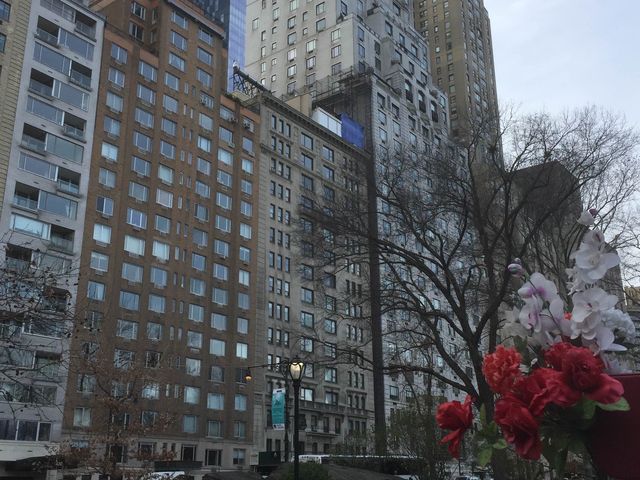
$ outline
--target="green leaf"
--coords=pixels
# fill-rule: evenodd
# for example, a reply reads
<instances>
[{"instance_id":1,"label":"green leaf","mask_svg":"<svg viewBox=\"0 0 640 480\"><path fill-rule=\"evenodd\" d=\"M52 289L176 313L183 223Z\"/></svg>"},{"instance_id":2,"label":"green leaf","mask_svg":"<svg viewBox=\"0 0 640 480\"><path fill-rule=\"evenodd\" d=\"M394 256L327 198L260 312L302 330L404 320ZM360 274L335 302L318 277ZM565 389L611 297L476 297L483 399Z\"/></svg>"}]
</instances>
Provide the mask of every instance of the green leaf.
<instances>
[{"instance_id":1,"label":"green leaf","mask_svg":"<svg viewBox=\"0 0 640 480\"><path fill-rule=\"evenodd\" d=\"M507 441L502 438L498 440L493 444L493 448L498 450L505 449L507 446Z\"/></svg>"},{"instance_id":2,"label":"green leaf","mask_svg":"<svg viewBox=\"0 0 640 480\"><path fill-rule=\"evenodd\" d=\"M597 403L597 406L601 409L605 411L629 411L630 407L627 401L622 397L619 401L615 403L607 404Z\"/></svg>"},{"instance_id":3,"label":"green leaf","mask_svg":"<svg viewBox=\"0 0 640 480\"><path fill-rule=\"evenodd\" d=\"M485 426L487 422L486 421L486 408L484 403L483 403L480 408L479 411L480 422L482 426Z\"/></svg>"},{"instance_id":4,"label":"green leaf","mask_svg":"<svg viewBox=\"0 0 640 480\"><path fill-rule=\"evenodd\" d=\"M478 453L477 460L480 466L483 467L487 465L491 459L493 451L491 447L490 446L486 447L485 447L478 451Z\"/></svg>"},{"instance_id":5,"label":"green leaf","mask_svg":"<svg viewBox=\"0 0 640 480\"><path fill-rule=\"evenodd\" d=\"M596 402L585 397L583 397L579 403L575 407L580 414L580 417L585 420L589 420L592 419L595 413L596 406Z\"/></svg>"}]
</instances>

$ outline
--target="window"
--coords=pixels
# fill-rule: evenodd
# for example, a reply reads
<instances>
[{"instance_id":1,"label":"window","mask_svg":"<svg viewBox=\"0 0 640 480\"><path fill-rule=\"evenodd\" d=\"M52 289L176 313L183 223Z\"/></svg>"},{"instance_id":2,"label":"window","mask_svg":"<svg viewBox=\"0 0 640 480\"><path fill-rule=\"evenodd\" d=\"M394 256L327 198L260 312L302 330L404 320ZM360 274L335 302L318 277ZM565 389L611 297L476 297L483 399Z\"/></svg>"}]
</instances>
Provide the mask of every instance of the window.
<instances>
[{"instance_id":1,"label":"window","mask_svg":"<svg viewBox=\"0 0 640 480\"><path fill-rule=\"evenodd\" d=\"M87 285L87 297L92 300L100 301L104 301L105 297L106 289L105 284L98 282L93 281L89 281Z\"/></svg>"},{"instance_id":2,"label":"window","mask_svg":"<svg viewBox=\"0 0 640 480\"><path fill-rule=\"evenodd\" d=\"M325 381L332 383L337 383L337 369L332 367L325 367L325 373L324 377Z\"/></svg>"},{"instance_id":3,"label":"window","mask_svg":"<svg viewBox=\"0 0 640 480\"><path fill-rule=\"evenodd\" d=\"M122 278L130 282L134 283L138 283L142 282L143 274L143 267L136 265L124 262L122 265L122 275L121 273Z\"/></svg>"},{"instance_id":4,"label":"window","mask_svg":"<svg viewBox=\"0 0 640 480\"><path fill-rule=\"evenodd\" d=\"M235 402L234 407L236 411L246 411L247 409L247 396L242 394L236 394L235 397Z\"/></svg>"},{"instance_id":5,"label":"window","mask_svg":"<svg viewBox=\"0 0 640 480\"><path fill-rule=\"evenodd\" d=\"M145 153L151 152L151 138L137 131L133 131L133 144L141 151ZM147 127L143 122L147 122L153 125L153 116L144 110L136 109L136 113L139 112L144 112L144 117L140 123Z\"/></svg>"},{"instance_id":6,"label":"window","mask_svg":"<svg viewBox=\"0 0 640 480\"><path fill-rule=\"evenodd\" d=\"M214 339L210 339L210 354L218 356L224 356L225 352L226 342L222 340Z\"/></svg>"},{"instance_id":7,"label":"window","mask_svg":"<svg viewBox=\"0 0 640 480\"><path fill-rule=\"evenodd\" d=\"M211 171L211 163L208 161L202 158L198 157L197 160L197 171L206 175L209 176ZM218 171L220 172L217 173L222 173L226 175L230 175L225 172Z\"/></svg>"},{"instance_id":8,"label":"window","mask_svg":"<svg viewBox=\"0 0 640 480\"><path fill-rule=\"evenodd\" d=\"M158 313L165 313L166 303L165 297L153 294L150 294L148 300L148 310Z\"/></svg>"},{"instance_id":9,"label":"window","mask_svg":"<svg viewBox=\"0 0 640 480\"><path fill-rule=\"evenodd\" d=\"M239 438L245 438L246 436L246 422L242 421L234 421L234 437Z\"/></svg>"},{"instance_id":10,"label":"window","mask_svg":"<svg viewBox=\"0 0 640 480\"><path fill-rule=\"evenodd\" d=\"M144 127L149 128L153 128L153 114L141 108L136 107L135 114L135 121ZM133 144L142 150L146 152L151 151L151 139L139 133L134 131L133 134Z\"/></svg>"},{"instance_id":11,"label":"window","mask_svg":"<svg viewBox=\"0 0 640 480\"><path fill-rule=\"evenodd\" d=\"M178 102L176 99L165 94L164 96L163 94L163 108L167 111L173 113L177 113L178 111Z\"/></svg>"},{"instance_id":12,"label":"window","mask_svg":"<svg viewBox=\"0 0 640 480\"><path fill-rule=\"evenodd\" d=\"M156 203L160 205L168 208L172 208L173 204L173 193L161 189L157 189L156 194Z\"/></svg>"},{"instance_id":13,"label":"window","mask_svg":"<svg viewBox=\"0 0 640 480\"><path fill-rule=\"evenodd\" d=\"M301 325L302 325L309 328L313 328L314 326L314 314L309 312L301 311L300 314L300 321Z\"/></svg>"},{"instance_id":14,"label":"window","mask_svg":"<svg viewBox=\"0 0 640 480\"><path fill-rule=\"evenodd\" d=\"M323 18L323 19L318 20L316 23L316 31L318 32L322 31L326 29L326 19Z\"/></svg>"},{"instance_id":15,"label":"window","mask_svg":"<svg viewBox=\"0 0 640 480\"><path fill-rule=\"evenodd\" d=\"M183 415L183 432L186 433L196 433L197 431L197 416L193 415Z\"/></svg>"},{"instance_id":16,"label":"window","mask_svg":"<svg viewBox=\"0 0 640 480\"><path fill-rule=\"evenodd\" d=\"M154 240L152 250L152 255L159 260L164 261L168 261L170 254L170 245L165 243Z\"/></svg>"},{"instance_id":17,"label":"window","mask_svg":"<svg viewBox=\"0 0 640 480\"><path fill-rule=\"evenodd\" d=\"M125 49L114 43L112 43L111 48L111 57L118 63L123 64L127 64L128 53Z\"/></svg>"},{"instance_id":18,"label":"window","mask_svg":"<svg viewBox=\"0 0 640 480\"><path fill-rule=\"evenodd\" d=\"M165 165L161 164L159 164L158 169L158 177L163 183L171 185L173 182L173 177L174 173L173 169Z\"/></svg>"},{"instance_id":19,"label":"window","mask_svg":"<svg viewBox=\"0 0 640 480\"><path fill-rule=\"evenodd\" d=\"M157 82L157 69L153 66L143 61L139 61L138 73L145 78L148 82Z\"/></svg>"},{"instance_id":20,"label":"window","mask_svg":"<svg viewBox=\"0 0 640 480\"><path fill-rule=\"evenodd\" d=\"M107 116L104 119L104 130L107 135L111 137L117 138L120 136L121 122L117 120Z\"/></svg>"},{"instance_id":21,"label":"window","mask_svg":"<svg viewBox=\"0 0 640 480\"><path fill-rule=\"evenodd\" d=\"M74 409L73 425L77 427L87 427L91 425L91 409L87 407L78 407Z\"/></svg>"},{"instance_id":22,"label":"window","mask_svg":"<svg viewBox=\"0 0 640 480\"><path fill-rule=\"evenodd\" d=\"M200 279L192 278L190 280L190 293L199 296L203 296L205 295L205 291L206 285L204 281Z\"/></svg>"},{"instance_id":23,"label":"window","mask_svg":"<svg viewBox=\"0 0 640 480\"><path fill-rule=\"evenodd\" d=\"M227 316L222 314L214 313L213 312L211 319L211 327L218 330L225 331L226 331L227 327Z\"/></svg>"},{"instance_id":24,"label":"window","mask_svg":"<svg viewBox=\"0 0 640 480\"><path fill-rule=\"evenodd\" d=\"M159 288L163 288L167 286L168 277L168 273L166 270L156 267L151 267L150 272L150 280L154 287Z\"/></svg>"},{"instance_id":25,"label":"window","mask_svg":"<svg viewBox=\"0 0 640 480\"><path fill-rule=\"evenodd\" d=\"M132 226L136 228L142 229L146 229L147 225L147 216L144 212L131 208L127 208L127 223Z\"/></svg>"},{"instance_id":26,"label":"window","mask_svg":"<svg viewBox=\"0 0 640 480\"><path fill-rule=\"evenodd\" d=\"M184 403L193 404L199 404L200 389L198 387L186 386L184 388Z\"/></svg>"},{"instance_id":27,"label":"window","mask_svg":"<svg viewBox=\"0 0 640 480\"><path fill-rule=\"evenodd\" d=\"M228 303L228 290L216 287L214 287L212 297L213 303L220 305L227 305Z\"/></svg>"},{"instance_id":28,"label":"window","mask_svg":"<svg viewBox=\"0 0 640 480\"><path fill-rule=\"evenodd\" d=\"M177 123L166 118L162 118L161 126L161 130L168 135L175 137L177 132ZM171 157L175 154L167 154L166 147L165 148L165 156Z\"/></svg>"},{"instance_id":29,"label":"window","mask_svg":"<svg viewBox=\"0 0 640 480\"><path fill-rule=\"evenodd\" d=\"M187 336L187 345L191 348L195 348L199 349L202 348L202 343L203 337L202 333L193 331L188 331Z\"/></svg>"},{"instance_id":30,"label":"window","mask_svg":"<svg viewBox=\"0 0 640 480\"><path fill-rule=\"evenodd\" d=\"M231 221L230 219L220 215L216 215L215 224L216 228L221 231L226 233L230 233L231 231Z\"/></svg>"},{"instance_id":31,"label":"window","mask_svg":"<svg viewBox=\"0 0 640 480\"><path fill-rule=\"evenodd\" d=\"M250 240L252 237L252 227L249 225L244 223L240 223L240 236L244 238L245 239Z\"/></svg>"},{"instance_id":32,"label":"window","mask_svg":"<svg viewBox=\"0 0 640 480\"><path fill-rule=\"evenodd\" d=\"M242 261L247 263L251 261L251 251L250 249L246 247L240 246L239 249L239 259Z\"/></svg>"},{"instance_id":33,"label":"window","mask_svg":"<svg viewBox=\"0 0 640 480\"><path fill-rule=\"evenodd\" d=\"M117 322L116 332L116 336L126 339L131 340L137 339L138 331L138 324L139 323L120 319Z\"/></svg>"},{"instance_id":34,"label":"window","mask_svg":"<svg viewBox=\"0 0 640 480\"><path fill-rule=\"evenodd\" d=\"M249 326L249 321L247 318L239 317L237 319L237 332L243 334L248 334Z\"/></svg>"},{"instance_id":35,"label":"window","mask_svg":"<svg viewBox=\"0 0 640 480\"><path fill-rule=\"evenodd\" d=\"M156 101L156 92L142 84L138 83L136 88L136 92L137 98L143 102L149 105L155 105Z\"/></svg>"},{"instance_id":36,"label":"window","mask_svg":"<svg viewBox=\"0 0 640 480\"><path fill-rule=\"evenodd\" d=\"M139 295L132 292L121 290L120 293L119 303L120 307L129 310L135 311L139 310Z\"/></svg>"},{"instance_id":37,"label":"window","mask_svg":"<svg viewBox=\"0 0 640 480\"><path fill-rule=\"evenodd\" d=\"M124 245L124 250L131 254L138 256L143 256L145 248L145 240L134 237L125 234Z\"/></svg>"},{"instance_id":38,"label":"window","mask_svg":"<svg viewBox=\"0 0 640 480\"><path fill-rule=\"evenodd\" d=\"M113 206L114 204L112 198L99 196L96 199L96 211L105 216L113 216Z\"/></svg>"},{"instance_id":39,"label":"window","mask_svg":"<svg viewBox=\"0 0 640 480\"><path fill-rule=\"evenodd\" d=\"M219 148L217 157L220 162L226 165L232 166L233 162L233 154L230 152L226 150Z\"/></svg>"},{"instance_id":40,"label":"window","mask_svg":"<svg viewBox=\"0 0 640 480\"><path fill-rule=\"evenodd\" d=\"M246 450L244 449L235 449L234 447L233 452L233 465L245 465L246 457Z\"/></svg>"},{"instance_id":41,"label":"window","mask_svg":"<svg viewBox=\"0 0 640 480\"><path fill-rule=\"evenodd\" d=\"M147 177L150 175L151 168L151 164L147 161L133 155L132 160L131 169L140 176Z\"/></svg>"},{"instance_id":42,"label":"window","mask_svg":"<svg viewBox=\"0 0 640 480\"><path fill-rule=\"evenodd\" d=\"M214 250L216 254L225 258L229 256L229 243L221 240L216 239L214 243Z\"/></svg>"},{"instance_id":43,"label":"window","mask_svg":"<svg viewBox=\"0 0 640 480\"><path fill-rule=\"evenodd\" d=\"M200 247L206 247L208 243L208 233L205 231L195 228L192 229L193 240L194 244L195 244Z\"/></svg>"},{"instance_id":44,"label":"window","mask_svg":"<svg viewBox=\"0 0 640 480\"><path fill-rule=\"evenodd\" d=\"M199 68L197 68L196 75L197 80L201 83L203 87L207 88L211 88L212 86L213 80L212 76L203 70Z\"/></svg>"},{"instance_id":45,"label":"window","mask_svg":"<svg viewBox=\"0 0 640 480\"><path fill-rule=\"evenodd\" d=\"M110 67L108 73L108 78L110 82L121 88L123 88L125 83L125 74L121 71L112 67Z\"/></svg>"},{"instance_id":46,"label":"window","mask_svg":"<svg viewBox=\"0 0 640 480\"><path fill-rule=\"evenodd\" d=\"M193 304L189 304L188 319L194 322L200 323L204 321L204 315L205 311L204 307L199 305Z\"/></svg>"},{"instance_id":47,"label":"window","mask_svg":"<svg viewBox=\"0 0 640 480\"><path fill-rule=\"evenodd\" d=\"M306 337L301 337L300 342L300 348L302 352L309 352L309 353L313 352L313 339Z\"/></svg>"},{"instance_id":48,"label":"window","mask_svg":"<svg viewBox=\"0 0 640 480\"><path fill-rule=\"evenodd\" d=\"M188 26L188 20L175 10L173 10L171 16L171 21L183 29L187 30Z\"/></svg>"},{"instance_id":49,"label":"window","mask_svg":"<svg viewBox=\"0 0 640 480\"><path fill-rule=\"evenodd\" d=\"M223 432L222 429L222 422L218 420L207 420L207 436L216 438L218 437L222 437ZM207 465L220 465L216 462L211 462L207 461ZM207 450L207 452L216 452L216 450ZM209 460L209 456L207 456L207 460Z\"/></svg>"},{"instance_id":50,"label":"window","mask_svg":"<svg viewBox=\"0 0 640 480\"><path fill-rule=\"evenodd\" d=\"M170 34L170 43L180 50L182 51L186 51L187 49L187 39L181 35L176 32L172 30Z\"/></svg>"},{"instance_id":51,"label":"window","mask_svg":"<svg viewBox=\"0 0 640 480\"><path fill-rule=\"evenodd\" d=\"M224 394L218 393L209 393L207 397L207 408L214 410L224 410Z\"/></svg>"},{"instance_id":52,"label":"window","mask_svg":"<svg viewBox=\"0 0 640 480\"><path fill-rule=\"evenodd\" d=\"M336 334L337 330L337 324L335 320L326 318L324 321L324 331L328 333L335 334Z\"/></svg>"},{"instance_id":53,"label":"window","mask_svg":"<svg viewBox=\"0 0 640 480\"><path fill-rule=\"evenodd\" d=\"M108 271L109 256L102 253L91 251L90 267L96 270L105 272Z\"/></svg>"},{"instance_id":54,"label":"window","mask_svg":"<svg viewBox=\"0 0 640 480\"><path fill-rule=\"evenodd\" d=\"M135 199L140 202L146 202L148 199L149 190L148 187L132 181L129 181L129 196Z\"/></svg>"},{"instance_id":55,"label":"window","mask_svg":"<svg viewBox=\"0 0 640 480\"><path fill-rule=\"evenodd\" d=\"M144 30L141 26L136 23L130 21L129 26L129 34L136 39L140 41L142 41L144 37Z\"/></svg>"},{"instance_id":56,"label":"window","mask_svg":"<svg viewBox=\"0 0 640 480\"><path fill-rule=\"evenodd\" d=\"M117 162L118 156L118 147L112 144L105 142L103 142L101 146L101 156L107 160L113 162Z\"/></svg>"},{"instance_id":57,"label":"window","mask_svg":"<svg viewBox=\"0 0 640 480\"><path fill-rule=\"evenodd\" d=\"M165 85L171 89L175 91L179 91L179 77L175 76L168 72L165 72Z\"/></svg>"},{"instance_id":58,"label":"window","mask_svg":"<svg viewBox=\"0 0 640 480\"><path fill-rule=\"evenodd\" d=\"M131 12L138 17L143 20L145 20L146 14L146 8L141 5L135 1L133 1L131 5Z\"/></svg>"},{"instance_id":59,"label":"window","mask_svg":"<svg viewBox=\"0 0 640 480\"><path fill-rule=\"evenodd\" d=\"M236 356L237 358L246 359L248 358L248 344L240 342L236 342Z\"/></svg>"},{"instance_id":60,"label":"window","mask_svg":"<svg viewBox=\"0 0 640 480\"><path fill-rule=\"evenodd\" d=\"M106 225L98 224L94 224L93 239L98 242L105 244L109 244L111 237L111 227Z\"/></svg>"}]
</instances>

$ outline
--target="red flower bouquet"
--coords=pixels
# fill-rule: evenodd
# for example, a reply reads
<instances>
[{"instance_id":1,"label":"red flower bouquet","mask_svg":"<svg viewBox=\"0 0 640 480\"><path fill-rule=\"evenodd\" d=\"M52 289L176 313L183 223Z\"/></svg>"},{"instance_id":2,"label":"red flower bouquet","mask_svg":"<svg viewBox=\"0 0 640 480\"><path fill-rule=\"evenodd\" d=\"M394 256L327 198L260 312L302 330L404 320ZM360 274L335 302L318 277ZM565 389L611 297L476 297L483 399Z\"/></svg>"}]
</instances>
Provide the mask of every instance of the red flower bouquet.
<instances>
[{"instance_id":1,"label":"red flower bouquet","mask_svg":"<svg viewBox=\"0 0 640 480\"><path fill-rule=\"evenodd\" d=\"M570 282L567 289L572 298L566 303L560 298L556 285L538 272L527 277L519 260L507 267L510 273L524 281L518 292L521 308L514 308L513 323L515 327L514 344L519 348L499 346L484 357L482 368L483 380L494 395L494 410L487 413L487 405L479 404L480 418L477 459L481 466L489 462L495 450L512 446L521 458L535 461L543 457L561 479L568 452L583 454L587 452L585 444L597 410L616 411L629 411L622 384L605 372L605 363L611 360L606 353L626 350L621 341L634 335L635 328L628 315L616 309L617 297L609 294L597 285L609 269L618 264L617 254L607 251L602 233L596 230L587 230L578 249L572 256L576 266L568 271ZM447 402L438 409L437 422L442 429L450 431L441 441L449 444L449 452L457 458L463 435L471 426L471 400L468 396L465 403ZM579 219L586 226L592 225L594 212L590 211ZM572 305L572 312L565 311L565 305Z\"/></svg>"}]
</instances>

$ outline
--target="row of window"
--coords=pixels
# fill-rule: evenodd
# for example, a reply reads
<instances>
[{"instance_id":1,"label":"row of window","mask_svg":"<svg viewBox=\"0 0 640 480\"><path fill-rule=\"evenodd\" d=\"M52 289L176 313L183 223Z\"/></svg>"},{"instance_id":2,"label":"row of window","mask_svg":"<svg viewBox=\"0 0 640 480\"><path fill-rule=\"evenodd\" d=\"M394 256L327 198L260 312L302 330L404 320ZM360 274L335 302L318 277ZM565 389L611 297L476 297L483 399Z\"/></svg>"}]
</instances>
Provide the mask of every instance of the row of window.
<instances>
[{"instance_id":1,"label":"row of window","mask_svg":"<svg viewBox=\"0 0 640 480\"><path fill-rule=\"evenodd\" d=\"M125 290L120 290L119 297L119 304L120 308L131 311L140 311L141 307L140 305L141 295L137 293ZM106 284L93 280L89 280L87 286L87 298L94 301L103 302L106 300ZM167 297L151 293L148 294L147 309L152 312L160 314L167 313ZM211 296L211 302L218 306L226 306L230 304L229 291L228 289L213 286ZM190 284L190 293L203 297L206 295L206 283L202 280L192 278ZM251 305L250 296L248 293L237 292L236 307L243 310L251 310ZM190 315L195 322L204 315L204 307L193 304L190 304ZM171 309L172 313L176 311L176 303L173 299Z\"/></svg>"}]
</instances>

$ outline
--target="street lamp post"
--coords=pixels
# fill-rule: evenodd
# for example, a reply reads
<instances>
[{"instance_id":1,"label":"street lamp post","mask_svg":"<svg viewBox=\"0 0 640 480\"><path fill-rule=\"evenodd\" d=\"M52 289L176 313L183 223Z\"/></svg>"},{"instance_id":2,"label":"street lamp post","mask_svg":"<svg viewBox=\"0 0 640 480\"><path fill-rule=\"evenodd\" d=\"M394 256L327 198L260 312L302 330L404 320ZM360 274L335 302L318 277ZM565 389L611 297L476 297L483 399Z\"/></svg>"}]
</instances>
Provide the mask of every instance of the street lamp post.
<instances>
[{"instance_id":1,"label":"street lamp post","mask_svg":"<svg viewBox=\"0 0 640 480\"><path fill-rule=\"evenodd\" d=\"M299 480L299 393L301 380L304 370L304 363L296 358L289 365L289 373L293 382L294 392L294 480Z\"/></svg>"}]
</instances>

